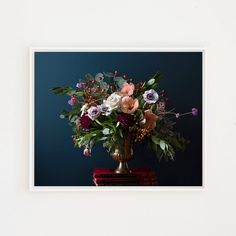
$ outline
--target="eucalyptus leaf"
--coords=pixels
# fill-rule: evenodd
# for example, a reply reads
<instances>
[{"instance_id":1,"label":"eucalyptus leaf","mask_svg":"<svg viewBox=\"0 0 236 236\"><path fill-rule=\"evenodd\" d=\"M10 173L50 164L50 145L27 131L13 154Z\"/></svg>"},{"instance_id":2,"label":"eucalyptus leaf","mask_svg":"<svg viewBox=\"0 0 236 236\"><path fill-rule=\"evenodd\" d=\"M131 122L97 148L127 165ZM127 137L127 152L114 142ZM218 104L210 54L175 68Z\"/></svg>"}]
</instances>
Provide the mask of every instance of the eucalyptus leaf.
<instances>
[{"instance_id":1,"label":"eucalyptus leaf","mask_svg":"<svg viewBox=\"0 0 236 236\"><path fill-rule=\"evenodd\" d=\"M103 73L99 73L95 75L95 80L97 81L101 81L105 78L104 77Z\"/></svg>"},{"instance_id":2,"label":"eucalyptus leaf","mask_svg":"<svg viewBox=\"0 0 236 236\"><path fill-rule=\"evenodd\" d=\"M94 80L94 77L89 73L85 75L85 79L86 81L90 81Z\"/></svg>"},{"instance_id":3,"label":"eucalyptus leaf","mask_svg":"<svg viewBox=\"0 0 236 236\"><path fill-rule=\"evenodd\" d=\"M155 83L155 79L153 78L151 79L147 82L147 85L151 86L152 85Z\"/></svg>"},{"instance_id":4,"label":"eucalyptus leaf","mask_svg":"<svg viewBox=\"0 0 236 236\"><path fill-rule=\"evenodd\" d=\"M160 140L160 146L163 151L165 150L166 145L164 140Z\"/></svg>"},{"instance_id":5,"label":"eucalyptus leaf","mask_svg":"<svg viewBox=\"0 0 236 236\"><path fill-rule=\"evenodd\" d=\"M114 81L117 86L117 87L121 89L124 85L126 82L127 84L127 81L121 77L116 77L115 76Z\"/></svg>"},{"instance_id":6,"label":"eucalyptus leaf","mask_svg":"<svg viewBox=\"0 0 236 236\"><path fill-rule=\"evenodd\" d=\"M109 78L113 78L114 77L114 73L108 72L103 72L103 75Z\"/></svg>"},{"instance_id":7,"label":"eucalyptus leaf","mask_svg":"<svg viewBox=\"0 0 236 236\"><path fill-rule=\"evenodd\" d=\"M160 139L154 136L151 137L153 143L157 144L155 145L160 145Z\"/></svg>"}]
</instances>

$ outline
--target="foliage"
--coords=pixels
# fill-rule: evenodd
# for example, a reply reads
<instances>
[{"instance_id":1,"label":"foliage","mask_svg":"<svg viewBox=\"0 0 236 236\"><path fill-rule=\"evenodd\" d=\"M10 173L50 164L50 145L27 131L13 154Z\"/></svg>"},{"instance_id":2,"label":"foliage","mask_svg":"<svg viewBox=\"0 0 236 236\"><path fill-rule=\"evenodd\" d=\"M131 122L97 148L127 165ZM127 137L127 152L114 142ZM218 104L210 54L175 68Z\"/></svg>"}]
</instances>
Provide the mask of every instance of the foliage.
<instances>
[{"instance_id":1,"label":"foliage","mask_svg":"<svg viewBox=\"0 0 236 236\"><path fill-rule=\"evenodd\" d=\"M159 72L147 81L143 83L135 83L125 75L119 75L118 71L113 72L108 72L99 73L94 76L90 74L86 74L84 80L78 82L74 88L70 87L56 87L52 89L53 93L69 96L68 104L71 106L71 110L63 110L60 116L62 119L67 118L74 132L73 139L75 147L86 149L85 155L89 155L94 145L98 142L103 142L103 146L109 153L113 150L118 137L123 138L124 133L131 135L133 142L141 142L144 140L148 140L149 145L154 151L160 159L173 160L175 155L175 150L178 149L184 150L186 142L184 138L178 133L174 131L174 126L175 122L171 121L172 118L177 119L181 116L189 114L196 115L198 110L194 108L194 112L182 113L184 114L176 113L172 110L166 111L166 105L167 99L163 90L157 93L158 84L161 77Z\"/></svg>"}]
</instances>

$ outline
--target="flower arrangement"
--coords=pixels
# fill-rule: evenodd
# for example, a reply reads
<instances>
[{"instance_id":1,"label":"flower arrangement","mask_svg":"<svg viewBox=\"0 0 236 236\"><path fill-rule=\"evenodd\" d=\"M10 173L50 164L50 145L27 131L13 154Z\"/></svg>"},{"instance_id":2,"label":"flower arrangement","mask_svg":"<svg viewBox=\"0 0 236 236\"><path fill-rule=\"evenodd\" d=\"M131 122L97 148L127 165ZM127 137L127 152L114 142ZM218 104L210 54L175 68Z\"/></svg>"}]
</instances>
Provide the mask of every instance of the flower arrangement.
<instances>
[{"instance_id":1,"label":"flower arrangement","mask_svg":"<svg viewBox=\"0 0 236 236\"><path fill-rule=\"evenodd\" d=\"M195 107L192 111L182 114L176 113L174 109L167 111L167 100L164 90L158 92L157 90L160 73L156 73L153 77L146 82L141 82L134 84L133 80L124 75L120 76L117 70L112 73L99 73L94 76L90 74L86 74L84 80L77 83L75 88L67 87L56 87L51 90L56 94L64 94L70 97L68 103L72 109L68 111L64 110L60 116L62 118L67 118L75 133L72 137L76 147L83 148L83 152L85 156L91 156L93 147L96 143L101 141L108 152L114 151L115 145L118 139L127 135L132 139L133 143L141 142L147 139L149 147L151 147L160 159L163 158L173 160L176 149L184 149L186 142L184 138L178 133L174 131L174 126L175 122L170 118L178 119L182 116L189 114L197 117L198 111Z\"/></svg>"}]
</instances>

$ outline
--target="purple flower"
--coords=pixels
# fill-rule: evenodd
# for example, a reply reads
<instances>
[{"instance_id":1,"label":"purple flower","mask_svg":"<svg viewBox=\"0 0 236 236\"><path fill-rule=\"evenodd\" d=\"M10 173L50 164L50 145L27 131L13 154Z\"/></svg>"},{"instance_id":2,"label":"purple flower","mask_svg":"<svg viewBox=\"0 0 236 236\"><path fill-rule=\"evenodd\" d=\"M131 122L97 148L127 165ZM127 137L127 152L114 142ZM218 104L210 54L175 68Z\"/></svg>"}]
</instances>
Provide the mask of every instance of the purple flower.
<instances>
[{"instance_id":1,"label":"purple flower","mask_svg":"<svg viewBox=\"0 0 236 236\"><path fill-rule=\"evenodd\" d=\"M102 114L106 116L109 116L111 114L112 110L109 106L104 103L100 105L101 111Z\"/></svg>"},{"instance_id":2,"label":"purple flower","mask_svg":"<svg viewBox=\"0 0 236 236\"><path fill-rule=\"evenodd\" d=\"M180 117L180 113L176 113L176 115L175 115L177 119Z\"/></svg>"},{"instance_id":3,"label":"purple flower","mask_svg":"<svg viewBox=\"0 0 236 236\"><path fill-rule=\"evenodd\" d=\"M192 114L193 116L197 116L198 114L198 109L196 108L192 108Z\"/></svg>"},{"instance_id":4,"label":"purple flower","mask_svg":"<svg viewBox=\"0 0 236 236\"><path fill-rule=\"evenodd\" d=\"M159 97L157 93L154 89L150 89L150 90L145 91L143 95L143 97L146 103L151 104L156 103L158 101Z\"/></svg>"},{"instance_id":5,"label":"purple flower","mask_svg":"<svg viewBox=\"0 0 236 236\"><path fill-rule=\"evenodd\" d=\"M87 115L84 115L80 118L79 122L82 128L85 129L90 129L91 127L91 120Z\"/></svg>"},{"instance_id":6,"label":"purple flower","mask_svg":"<svg viewBox=\"0 0 236 236\"><path fill-rule=\"evenodd\" d=\"M100 106L92 106L88 109L87 113L88 111L88 116L91 120L95 120L96 119L100 116L101 112L101 110Z\"/></svg>"},{"instance_id":7,"label":"purple flower","mask_svg":"<svg viewBox=\"0 0 236 236\"><path fill-rule=\"evenodd\" d=\"M83 82L78 82L76 85L76 87L80 89L85 87L85 83Z\"/></svg>"},{"instance_id":8,"label":"purple flower","mask_svg":"<svg viewBox=\"0 0 236 236\"><path fill-rule=\"evenodd\" d=\"M68 100L68 104L72 106L73 106L76 101L76 98L72 96L70 100Z\"/></svg>"},{"instance_id":9,"label":"purple flower","mask_svg":"<svg viewBox=\"0 0 236 236\"><path fill-rule=\"evenodd\" d=\"M126 128L134 124L134 116L130 114L122 113L118 115L117 116L117 121L118 121Z\"/></svg>"}]
</instances>

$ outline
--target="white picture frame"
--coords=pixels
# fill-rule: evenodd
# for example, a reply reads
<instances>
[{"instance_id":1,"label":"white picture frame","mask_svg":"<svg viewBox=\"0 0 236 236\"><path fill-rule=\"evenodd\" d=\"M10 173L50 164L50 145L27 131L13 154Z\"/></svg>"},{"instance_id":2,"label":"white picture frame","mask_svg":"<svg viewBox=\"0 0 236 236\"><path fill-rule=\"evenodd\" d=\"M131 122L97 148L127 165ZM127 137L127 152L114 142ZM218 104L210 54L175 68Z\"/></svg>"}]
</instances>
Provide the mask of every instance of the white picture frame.
<instances>
[{"instance_id":1,"label":"white picture frame","mask_svg":"<svg viewBox=\"0 0 236 236\"><path fill-rule=\"evenodd\" d=\"M30 87L29 95L30 99L29 104L29 115L30 125L29 142L29 190L32 191L175 191L198 190L206 190L206 173L205 175L206 168L205 153L206 155L205 134L205 95L206 87L205 72L206 50L203 48L135 48L119 48L121 47L113 48L97 48L63 47L30 47L29 50L30 66L29 77ZM110 187L94 186L82 186L70 187L72 186L65 187L53 186L47 187L34 185L34 146L35 148L34 131L34 114L35 110L34 103L35 103L34 96L35 93L34 88L35 83L34 72L34 56L35 52L201 52L202 54L202 115L202 171L202 186L177 187L165 186L132 186L134 187L126 186L116 187L108 186Z\"/></svg>"}]
</instances>

